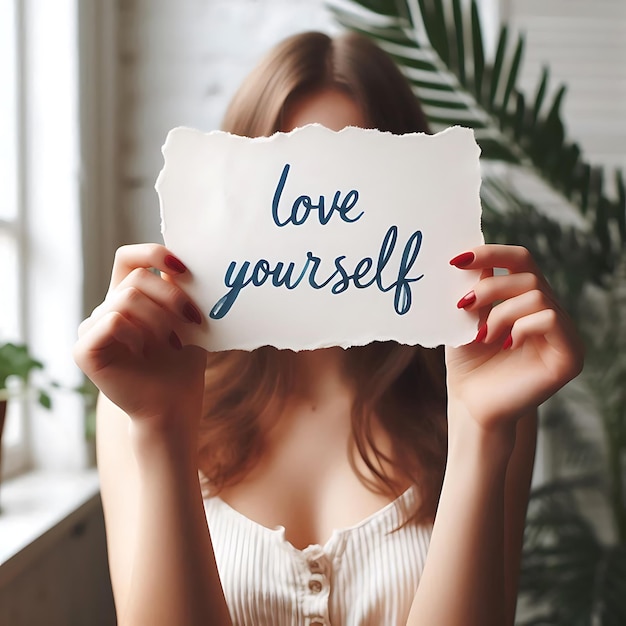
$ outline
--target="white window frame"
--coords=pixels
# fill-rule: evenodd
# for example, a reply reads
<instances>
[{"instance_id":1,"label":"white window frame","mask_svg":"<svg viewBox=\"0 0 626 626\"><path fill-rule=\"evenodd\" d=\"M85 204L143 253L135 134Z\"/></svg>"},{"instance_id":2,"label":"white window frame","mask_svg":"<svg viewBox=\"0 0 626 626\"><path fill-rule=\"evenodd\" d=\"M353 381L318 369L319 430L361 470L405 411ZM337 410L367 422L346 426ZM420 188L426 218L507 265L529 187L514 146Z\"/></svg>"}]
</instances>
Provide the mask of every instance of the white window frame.
<instances>
[{"instance_id":1,"label":"white window frame","mask_svg":"<svg viewBox=\"0 0 626 626\"><path fill-rule=\"evenodd\" d=\"M5 22L4 27L12 27L12 35L10 39L11 50L6 49L2 52L12 66L9 71L12 82L8 89L8 96L13 101L9 108L13 114L9 123L14 127L13 136L9 138L10 146L5 146L5 150L12 153L14 171L7 175L13 174L14 179L8 186L15 190L8 202L14 205L15 214L7 219L0 219L0 230L2 234L12 240L16 250L17 268L18 297L16 302L7 301L4 306L13 307L17 325L7 333L5 329L1 329L0 341L24 342L25 338L25 314L27 307L26 270L25 266L27 237L25 231L25 217L23 209L25 188L24 171L24 83L23 79L24 43L24 30L22 6L17 0L0 0L5 4L3 14L10 13L12 20L10 26ZM1 472L4 478L28 469L30 462L28 440L29 436L27 423L28 409L25 403L16 398L11 400L8 419L18 419L20 423L17 427L19 434L18 440L9 442L5 432L3 439L2 460Z\"/></svg>"},{"instance_id":2,"label":"white window frame","mask_svg":"<svg viewBox=\"0 0 626 626\"><path fill-rule=\"evenodd\" d=\"M20 310L19 336L14 339L27 342L32 353L46 365L46 376L69 388L81 383L82 375L72 360L71 351L80 321L103 295L115 241L115 121L116 4L94 0L0 0L14 4L17 18L18 56L18 217L14 224L0 223L2 229L12 228L20 245L20 302L14 303ZM89 462L89 449L85 442L83 401L77 394L63 391L53 393L54 407L50 413L31 401L23 415L22 438L18 446L3 446L3 473L5 477L31 469L56 470L83 469Z\"/></svg>"}]
</instances>

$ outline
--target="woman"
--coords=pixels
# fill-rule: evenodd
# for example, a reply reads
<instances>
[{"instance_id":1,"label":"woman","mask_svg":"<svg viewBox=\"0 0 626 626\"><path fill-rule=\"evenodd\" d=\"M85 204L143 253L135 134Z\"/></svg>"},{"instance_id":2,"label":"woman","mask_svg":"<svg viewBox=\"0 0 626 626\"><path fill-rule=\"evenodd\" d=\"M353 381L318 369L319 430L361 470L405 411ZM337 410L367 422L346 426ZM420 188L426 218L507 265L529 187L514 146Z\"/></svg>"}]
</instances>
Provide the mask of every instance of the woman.
<instances>
[{"instance_id":1,"label":"woman","mask_svg":"<svg viewBox=\"0 0 626 626\"><path fill-rule=\"evenodd\" d=\"M385 342L344 350L336 348L296 353L264 347L251 353L207 353L194 346L182 347L176 331L182 324L202 322L201 313L174 281L187 267L162 246L151 244L121 248L116 254L108 297L80 327L75 360L103 392L98 409L98 451L112 582L120 625L328 624L354 626L499 626L513 623L523 526L534 454L537 406L581 371L583 355L574 329L526 249L490 244L463 252L450 261L460 270L483 270L472 292L459 295L459 307L479 312L481 323L474 343L458 348L442 352ZM243 84L225 116L225 130L256 137L316 122L335 130L351 125L402 133L428 130L424 118L405 80L386 55L362 37L350 35L334 39L312 32L291 38L274 49ZM508 269L508 275L493 276L494 266Z\"/></svg>"}]
</instances>

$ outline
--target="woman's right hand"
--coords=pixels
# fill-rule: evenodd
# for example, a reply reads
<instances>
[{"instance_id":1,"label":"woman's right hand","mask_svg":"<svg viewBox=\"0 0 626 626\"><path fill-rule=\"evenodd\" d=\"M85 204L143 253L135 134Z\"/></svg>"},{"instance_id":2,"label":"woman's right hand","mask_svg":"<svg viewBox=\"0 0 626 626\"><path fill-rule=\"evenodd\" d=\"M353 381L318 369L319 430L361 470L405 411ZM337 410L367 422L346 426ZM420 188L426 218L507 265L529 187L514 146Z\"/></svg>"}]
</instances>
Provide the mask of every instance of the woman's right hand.
<instances>
[{"instance_id":1,"label":"woman's right hand","mask_svg":"<svg viewBox=\"0 0 626 626\"><path fill-rule=\"evenodd\" d=\"M134 422L154 426L158 428L170 425L189 411L199 420L202 399L206 353L203 349L192 346L182 347L177 330L185 324L202 323L201 313L188 296L169 278L189 270L163 246L156 244L139 244L119 248L115 257L109 289L105 299L79 327L79 337L74 349L74 358L81 369L108 398L128 414ZM152 272L150 267L160 271L160 276Z\"/></svg>"}]
</instances>

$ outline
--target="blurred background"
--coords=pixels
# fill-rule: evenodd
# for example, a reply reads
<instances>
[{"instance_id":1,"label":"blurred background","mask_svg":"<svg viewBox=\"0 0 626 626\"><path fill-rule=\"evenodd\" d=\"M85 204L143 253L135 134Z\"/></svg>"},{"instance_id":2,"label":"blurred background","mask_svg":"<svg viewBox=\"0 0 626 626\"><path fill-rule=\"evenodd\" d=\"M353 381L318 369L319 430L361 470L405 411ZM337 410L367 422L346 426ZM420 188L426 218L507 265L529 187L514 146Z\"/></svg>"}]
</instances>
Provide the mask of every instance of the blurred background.
<instances>
[{"instance_id":1,"label":"blurred background","mask_svg":"<svg viewBox=\"0 0 626 626\"><path fill-rule=\"evenodd\" d=\"M8 407L2 442L0 508L0 625L106 625L114 623L93 449L93 394L74 365L70 355L79 322L103 299L114 252L121 243L161 241L159 210L154 184L162 164L161 147L170 128L186 125L207 131L218 128L229 98L263 52L285 36L308 29L335 33L349 27L368 33L381 44L433 49L441 62L428 79L413 82L435 129L458 122L475 128L485 159L483 199L487 239L529 245L583 329L590 354L585 374L544 411L527 540L519 624L626 624L626 369L622 348L626 343L625 195L621 171L626 170L626 2L620 0L373 0L178 0L0 0L0 351L8 343L27 347L34 364L28 394L14 380L26 371L24 352L0 352L0 407ZM439 73L456 77L447 105L427 97ZM396 60L407 70L412 64L400 53ZM472 107L449 106L456 96ZM4 373L13 374L4 391Z\"/></svg>"}]
</instances>

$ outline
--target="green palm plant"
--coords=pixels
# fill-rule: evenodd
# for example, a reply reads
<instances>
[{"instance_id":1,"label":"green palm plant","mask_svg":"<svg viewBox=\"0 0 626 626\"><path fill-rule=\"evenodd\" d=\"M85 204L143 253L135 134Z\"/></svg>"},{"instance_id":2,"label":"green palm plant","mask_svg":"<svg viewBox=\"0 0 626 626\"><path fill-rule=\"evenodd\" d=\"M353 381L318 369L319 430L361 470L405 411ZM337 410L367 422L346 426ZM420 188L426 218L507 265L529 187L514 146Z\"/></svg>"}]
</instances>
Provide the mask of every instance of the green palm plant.
<instances>
[{"instance_id":1,"label":"green palm plant","mask_svg":"<svg viewBox=\"0 0 626 626\"><path fill-rule=\"evenodd\" d=\"M544 608L524 625L570 624L577 626L625 624L626 620L626 495L625 487L626 433L626 295L626 254L602 289L591 289L580 312L579 324L586 338L587 360L584 375L555 399L544 414L544 426L562 443L554 450L560 457L560 471L553 480L535 490L531 499L525 542L525 555L521 586L530 602ZM599 427L600 440L593 441L590 435L582 436L578 426L591 418ZM599 532L598 519L604 511L609 522L609 531ZM581 499L588 504L585 511L581 510ZM592 512L589 507L589 502L596 503Z\"/></svg>"},{"instance_id":2,"label":"green palm plant","mask_svg":"<svg viewBox=\"0 0 626 626\"><path fill-rule=\"evenodd\" d=\"M560 110L566 91L562 85L548 99L549 71L545 67L530 98L517 87L525 43L521 35L512 42L509 27L502 25L493 60L486 60L479 13L475 1L466 9L462 0L326 0L335 19L346 28L369 36L391 55L412 84L434 131L457 124L473 128L482 151L483 181L481 192L486 240L526 245L533 253L567 309L574 315L585 339L588 355L584 373L542 409L542 426L553 441L554 477L532 492L527 522L520 594L530 607L524 625L606 626L626 623L626 189L622 172L615 172L615 196L607 194L604 170L586 162L578 145L566 137ZM546 214L519 180L522 175L551 189L560 199L561 210L570 212L568 221ZM609 532L605 530L585 503L599 501L607 512ZM601 436L599 442L589 435L590 422Z\"/></svg>"},{"instance_id":3,"label":"green palm plant","mask_svg":"<svg viewBox=\"0 0 626 626\"><path fill-rule=\"evenodd\" d=\"M411 83L434 131L454 124L473 128L486 165L483 179L482 200L487 214L515 211L525 212L532 200L522 195L511 177L511 172L519 169L544 181L562 195L563 202L575 206L583 220L578 230L590 229L592 238L579 236L576 247L583 249L586 263L580 283L595 282L612 273L622 249L626 244L626 186L621 172L616 173L617 199L609 198L605 191L603 171L586 162L578 145L566 139L560 111L565 93L564 85L557 90L551 102L547 102L549 71L545 68L530 104L517 87L525 41L520 35L511 46L508 26L501 27L494 63L486 62L479 15L476 3L472 1L469 15L462 8L462 0L328 0L328 5L336 20L345 27L371 37L394 58ZM501 165L495 170L488 165L495 163ZM566 237L577 237L569 231Z\"/></svg>"}]
</instances>

